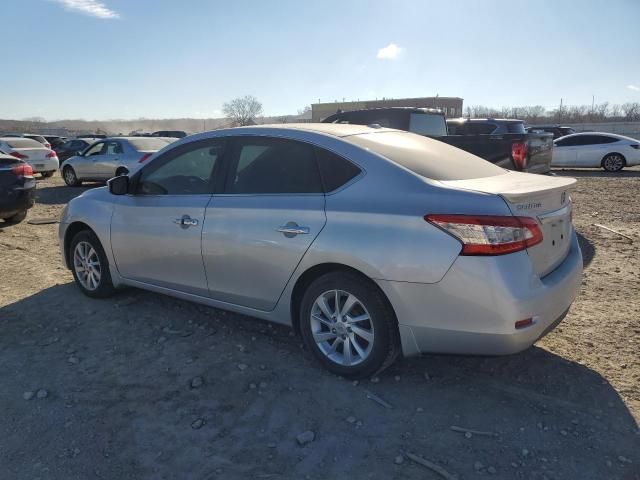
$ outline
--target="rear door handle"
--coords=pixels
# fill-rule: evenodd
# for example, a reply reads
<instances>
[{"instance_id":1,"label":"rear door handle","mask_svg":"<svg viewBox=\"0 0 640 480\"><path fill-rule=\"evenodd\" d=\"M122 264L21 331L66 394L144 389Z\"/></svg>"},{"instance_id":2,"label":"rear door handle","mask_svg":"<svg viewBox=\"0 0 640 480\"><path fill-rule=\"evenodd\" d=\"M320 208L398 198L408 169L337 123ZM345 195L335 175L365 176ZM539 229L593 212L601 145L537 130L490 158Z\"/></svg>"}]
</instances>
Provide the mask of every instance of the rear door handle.
<instances>
[{"instance_id":1,"label":"rear door handle","mask_svg":"<svg viewBox=\"0 0 640 480\"><path fill-rule=\"evenodd\" d=\"M304 226L300 226L294 222L289 222L285 225L281 226L276 229L278 232L283 233L285 237L290 238L302 234L309 234L310 230L309 227Z\"/></svg>"},{"instance_id":2,"label":"rear door handle","mask_svg":"<svg viewBox=\"0 0 640 480\"><path fill-rule=\"evenodd\" d=\"M196 226L200 223L197 219L193 219L188 215L184 215L180 218L178 218L174 220L174 222L183 228L188 228L191 226Z\"/></svg>"}]
</instances>

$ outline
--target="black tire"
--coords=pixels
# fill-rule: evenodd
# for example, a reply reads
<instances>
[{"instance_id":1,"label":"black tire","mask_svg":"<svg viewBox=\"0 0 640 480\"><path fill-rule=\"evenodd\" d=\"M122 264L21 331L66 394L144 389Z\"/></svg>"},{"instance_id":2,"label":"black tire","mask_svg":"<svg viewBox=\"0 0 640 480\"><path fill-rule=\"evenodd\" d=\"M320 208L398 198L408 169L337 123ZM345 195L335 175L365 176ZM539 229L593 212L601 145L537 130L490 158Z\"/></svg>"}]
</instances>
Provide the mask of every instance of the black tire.
<instances>
[{"instance_id":1,"label":"black tire","mask_svg":"<svg viewBox=\"0 0 640 480\"><path fill-rule=\"evenodd\" d=\"M300 314L300 328L303 339L307 347L325 368L335 374L354 379L369 377L391 365L399 353L399 338L396 317L386 297L373 282L357 274L350 272L333 272L321 276L311 283L305 292L301 303ZM371 348L367 356L355 365L348 366L328 357L315 340L313 330L320 326L320 322L311 319L312 310L317 299L322 295L335 290L341 291L343 295L354 295L368 314L374 335L371 343L366 342L365 349ZM344 351L344 343L336 339L330 347L338 349L333 355L340 354L339 350ZM341 337L345 341L347 336L356 335L350 331ZM351 352L356 353L355 346L350 347ZM361 349L363 340L358 336ZM325 325L319 328L329 328ZM323 348L329 346L328 342Z\"/></svg>"},{"instance_id":2,"label":"black tire","mask_svg":"<svg viewBox=\"0 0 640 480\"><path fill-rule=\"evenodd\" d=\"M27 214L27 210L23 210L12 216L4 219L5 223L9 225L13 225L17 224L21 222L26 218Z\"/></svg>"},{"instance_id":3,"label":"black tire","mask_svg":"<svg viewBox=\"0 0 640 480\"><path fill-rule=\"evenodd\" d=\"M110 274L108 261L103 248L97 236L91 230L83 230L76 234L71 241L68 252L71 269L76 284L85 295L94 298L104 298L112 296L116 291L113 285ZM100 272L100 278L95 288L91 289L86 287L80 278L75 266L75 259L74 257L77 245L82 242L88 244L93 248L98 257Z\"/></svg>"},{"instance_id":4,"label":"black tire","mask_svg":"<svg viewBox=\"0 0 640 480\"><path fill-rule=\"evenodd\" d=\"M117 169L115 173L115 176L119 176L126 175L130 172L129 171L128 169L124 167L121 167Z\"/></svg>"},{"instance_id":5,"label":"black tire","mask_svg":"<svg viewBox=\"0 0 640 480\"><path fill-rule=\"evenodd\" d=\"M624 156L618 153L610 153L605 156L602 160L601 165L604 170L608 172L617 172L622 170L626 165L626 160Z\"/></svg>"},{"instance_id":6,"label":"black tire","mask_svg":"<svg viewBox=\"0 0 640 480\"><path fill-rule=\"evenodd\" d=\"M52 177L55 172L56 171L49 171L45 172L41 172L41 177L43 178L47 178Z\"/></svg>"},{"instance_id":7,"label":"black tire","mask_svg":"<svg viewBox=\"0 0 640 480\"><path fill-rule=\"evenodd\" d=\"M72 187L81 186L82 182L78 179L73 168L67 165L62 169L62 175L64 180L67 185Z\"/></svg>"}]
</instances>

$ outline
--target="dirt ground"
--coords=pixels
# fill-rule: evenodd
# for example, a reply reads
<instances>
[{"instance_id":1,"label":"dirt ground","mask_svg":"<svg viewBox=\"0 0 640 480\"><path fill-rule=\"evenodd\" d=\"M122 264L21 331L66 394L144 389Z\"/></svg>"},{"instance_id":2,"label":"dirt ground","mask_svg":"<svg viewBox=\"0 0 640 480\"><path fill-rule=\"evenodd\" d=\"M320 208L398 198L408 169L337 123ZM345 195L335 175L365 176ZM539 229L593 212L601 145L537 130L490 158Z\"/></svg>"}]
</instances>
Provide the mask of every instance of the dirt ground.
<instances>
[{"instance_id":1,"label":"dirt ground","mask_svg":"<svg viewBox=\"0 0 640 480\"><path fill-rule=\"evenodd\" d=\"M456 478L549 479L640 479L640 249L640 169L633 169L614 175L598 171L563 171L558 174L577 176L574 221L581 240L586 266L582 292L561 326L529 350L514 356L495 358L429 355L399 362L372 381L350 382L322 371L287 328L142 291L127 290L108 300L92 300L80 294L60 259L56 224L0 227L0 477L4 479L352 479L449 479L411 460L407 452L426 459ZM39 182L38 205L30 211L29 219L58 217L66 202L84 189L67 189L58 176ZM600 223L636 238L633 244L592 224ZM300 446L296 437L309 430L314 440ZM385 407L367 397L370 391L393 407Z\"/></svg>"}]
</instances>

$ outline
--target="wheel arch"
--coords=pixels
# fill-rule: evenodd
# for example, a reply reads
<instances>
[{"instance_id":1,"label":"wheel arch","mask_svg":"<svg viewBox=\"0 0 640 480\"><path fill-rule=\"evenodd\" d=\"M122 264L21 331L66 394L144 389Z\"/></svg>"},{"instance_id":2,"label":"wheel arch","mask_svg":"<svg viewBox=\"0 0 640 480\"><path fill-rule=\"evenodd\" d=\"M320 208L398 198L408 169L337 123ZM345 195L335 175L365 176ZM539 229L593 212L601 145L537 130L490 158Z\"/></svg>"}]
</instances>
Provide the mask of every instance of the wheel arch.
<instances>
[{"instance_id":1,"label":"wheel arch","mask_svg":"<svg viewBox=\"0 0 640 480\"><path fill-rule=\"evenodd\" d=\"M291 324L293 329L296 334L300 334L300 317L299 313L304 293L309 285L318 278L328 273L339 272L352 273L359 277L379 291L393 313L397 324L397 318L395 310L388 297L375 281L361 271L353 267L344 264L328 262L314 265L310 267L306 270L297 278L290 297L290 308Z\"/></svg>"},{"instance_id":2,"label":"wheel arch","mask_svg":"<svg viewBox=\"0 0 640 480\"><path fill-rule=\"evenodd\" d=\"M70 260L70 245L72 240L76 234L82 231L87 230L97 234L89 225L81 221L75 221L70 224L67 228L65 232L64 241L64 257L65 263L68 269L71 269Z\"/></svg>"}]
</instances>

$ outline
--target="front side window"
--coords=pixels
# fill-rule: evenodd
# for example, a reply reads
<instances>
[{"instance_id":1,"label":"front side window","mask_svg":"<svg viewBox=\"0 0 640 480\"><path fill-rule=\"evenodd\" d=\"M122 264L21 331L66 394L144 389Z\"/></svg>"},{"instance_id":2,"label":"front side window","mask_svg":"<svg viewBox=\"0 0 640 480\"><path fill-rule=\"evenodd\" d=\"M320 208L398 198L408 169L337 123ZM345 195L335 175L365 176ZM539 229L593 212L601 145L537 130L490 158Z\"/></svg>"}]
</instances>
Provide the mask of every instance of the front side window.
<instances>
[{"instance_id":1,"label":"front side window","mask_svg":"<svg viewBox=\"0 0 640 480\"><path fill-rule=\"evenodd\" d=\"M105 142L105 147L103 153L103 154L108 155L114 155L123 153L123 151L122 147L119 142L115 141L111 141L109 142Z\"/></svg>"},{"instance_id":2,"label":"front side window","mask_svg":"<svg viewBox=\"0 0 640 480\"><path fill-rule=\"evenodd\" d=\"M88 148L88 149L84 154L84 156L89 156L100 155L102 151L104 144L104 142L99 142Z\"/></svg>"},{"instance_id":3,"label":"front side window","mask_svg":"<svg viewBox=\"0 0 640 480\"><path fill-rule=\"evenodd\" d=\"M188 195L209 194L213 193L213 181L214 173L224 150L224 140L220 139L203 141L195 145L184 145L159 157L141 171L136 188L136 193L144 195Z\"/></svg>"},{"instance_id":4,"label":"front side window","mask_svg":"<svg viewBox=\"0 0 640 480\"><path fill-rule=\"evenodd\" d=\"M315 158L313 147L305 143L289 140L273 138L253 137L238 137L235 143L231 163L231 175L227 189L227 193L241 194L281 194L322 193L322 185L318 168Z\"/></svg>"}]
</instances>

